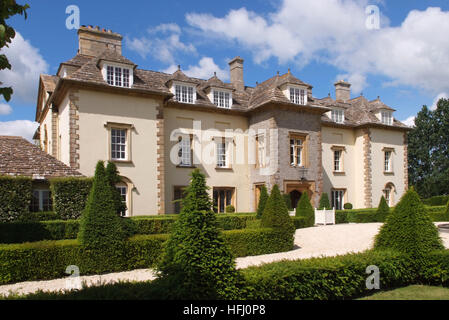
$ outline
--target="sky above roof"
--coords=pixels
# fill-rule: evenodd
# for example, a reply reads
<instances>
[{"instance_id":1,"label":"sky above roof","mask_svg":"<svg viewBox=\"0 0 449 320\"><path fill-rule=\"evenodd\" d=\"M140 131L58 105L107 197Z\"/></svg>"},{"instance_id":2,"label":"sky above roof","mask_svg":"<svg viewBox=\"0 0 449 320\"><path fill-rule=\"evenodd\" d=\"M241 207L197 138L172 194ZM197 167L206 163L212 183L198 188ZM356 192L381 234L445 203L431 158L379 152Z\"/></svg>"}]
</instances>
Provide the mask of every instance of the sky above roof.
<instances>
[{"instance_id":1,"label":"sky above roof","mask_svg":"<svg viewBox=\"0 0 449 320\"><path fill-rule=\"evenodd\" d=\"M254 86L275 75L278 70L283 75L289 68L295 76L313 86L313 95L320 99L330 94L335 97L333 82L341 78L352 83L351 98L362 94L370 101L379 96L384 103L397 110L394 115L396 119L412 124L412 119L423 105L433 106L439 97L449 97L449 2L442 0L357 1L353 0L306 0L184 1L172 0L168 2L127 0L124 5L120 1L29 0L28 20L17 15L7 21L18 31L13 44L0 52L7 55L12 65L12 71L0 71L0 81L13 86L14 94L10 102L0 101L0 134L20 135L30 139L37 125L34 121L39 73L55 74L60 63L74 57L78 48L77 31L67 29L66 21L69 16L66 12L68 5L77 5L80 11L80 24L98 26L123 34L123 55L137 64L138 68L173 73L179 64L187 75L208 80L215 72L222 81L229 81L228 61L238 55L244 59L244 77L246 85ZM366 11L371 4L379 7L380 27L372 29L373 10Z\"/></svg>"}]
</instances>

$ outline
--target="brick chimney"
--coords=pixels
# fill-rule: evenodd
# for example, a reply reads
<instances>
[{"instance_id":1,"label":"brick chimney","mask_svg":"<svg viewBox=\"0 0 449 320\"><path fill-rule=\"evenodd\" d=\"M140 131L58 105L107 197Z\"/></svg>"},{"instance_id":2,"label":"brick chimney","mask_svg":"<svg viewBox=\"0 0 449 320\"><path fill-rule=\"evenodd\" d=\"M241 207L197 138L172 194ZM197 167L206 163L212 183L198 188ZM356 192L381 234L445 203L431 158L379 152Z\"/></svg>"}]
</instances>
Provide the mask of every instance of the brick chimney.
<instances>
[{"instance_id":1,"label":"brick chimney","mask_svg":"<svg viewBox=\"0 0 449 320\"><path fill-rule=\"evenodd\" d=\"M245 87L243 77L243 64L244 60L241 57L237 56L229 62L230 70L230 77L231 83L234 87L236 90L243 91Z\"/></svg>"},{"instance_id":2,"label":"brick chimney","mask_svg":"<svg viewBox=\"0 0 449 320\"><path fill-rule=\"evenodd\" d=\"M96 56L100 54L107 49L111 49L116 51L117 53L121 55L122 40L122 36L117 33L113 33L111 30L101 29L97 26L96 27L88 26L82 26L78 29L79 45L79 54L91 56Z\"/></svg>"},{"instance_id":3,"label":"brick chimney","mask_svg":"<svg viewBox=\"0 0 449 320\"><path fill-rule=\"evenodd\" d=\"M350 100L350 90L351 84L342 80L338 80L334 85L335 86L336 100L342 101L345 102L349 100Z\"/></svg>"}]
</instances>

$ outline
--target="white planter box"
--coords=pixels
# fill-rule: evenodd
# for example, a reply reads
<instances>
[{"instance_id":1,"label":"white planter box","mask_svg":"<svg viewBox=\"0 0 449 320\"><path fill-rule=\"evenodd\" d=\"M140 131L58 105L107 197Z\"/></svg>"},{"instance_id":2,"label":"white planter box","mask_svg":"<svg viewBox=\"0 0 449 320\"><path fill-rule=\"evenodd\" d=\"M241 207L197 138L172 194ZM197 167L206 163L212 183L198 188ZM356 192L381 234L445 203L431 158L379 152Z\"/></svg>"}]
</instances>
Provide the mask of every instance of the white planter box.
<instances>
[{"instance_id":1,"label":"white planter box","mask_svg":"<svg viewBox=\"0 0 449 320\"><path fill-rule=\"evenodd\" d=\"M324 225L331 224L335 224L335 209L329 210L321 210L315 209L315 224L320 224Z\"/></svg>"}]
</instances>

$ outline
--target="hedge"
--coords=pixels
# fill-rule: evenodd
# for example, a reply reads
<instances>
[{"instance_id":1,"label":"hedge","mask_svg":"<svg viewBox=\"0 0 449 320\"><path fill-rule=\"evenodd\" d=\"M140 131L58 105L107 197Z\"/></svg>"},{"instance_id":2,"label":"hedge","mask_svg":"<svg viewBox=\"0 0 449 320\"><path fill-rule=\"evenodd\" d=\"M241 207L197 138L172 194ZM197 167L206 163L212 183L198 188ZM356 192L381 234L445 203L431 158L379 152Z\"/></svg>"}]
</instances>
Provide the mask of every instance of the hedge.
<instances>
[{"instance_id":1,"label":"hedge","mask_svg":"<svg viewBox=\"0 0 449 320\"><path fill-rule=\"evenodd\" d=\"M432 206L442 206L446 205L449 201L449 195L442 195L440 196L435 196L427 199L423 199L422 201L425 205Z\"/></svg>"},{"instance_id":2,"label":"hedge","mask_svg":"<svg viewBox=\"0 0 449 320\"><path fill-rule=\"evenodd\" d=\"M77 240L46 241L18 244L8 244L0 245L0 284L38 280L45 280L66 277L65 270L68 265L77 265L80 269L80 275L98 274L131 270L136 269L154 267L161 255L163 243L169 238L167 234L159 235L142 235L134 236L123 244L122 250L114 251L106 250L101 253L89 251L82 247ZM223 231L225 242L229 245L231 252L237 257L263 254L291 250L292 244L287 237L282 237L277 230L269 229L247 229L241 230Z\"/></svg>"},{"instance_id":3,"label":"hedge","mask_svg":"<svg viewBox=\"0 0 449 320\"><path fill-rule=\"evenodd\" d=\"M0 176L0 222L9 222L17 220L28 213L31 202L32 190L32 182L31 178L23 177L18 177Z\"/></svg>"},{"instance_id":4,"label":"hedge","mask_svg":"<svg viewBox=\"0 0 449 320\"><path fill-rule=\"evenodd\" d=\"M93 180L92 178L72 178L57 178L50 180L50 188L52 193L54 209L59 218L65 220L72 219L76 219L80 217L82 211L85 207L92 184Z\"/></svg>"}]
</instances>

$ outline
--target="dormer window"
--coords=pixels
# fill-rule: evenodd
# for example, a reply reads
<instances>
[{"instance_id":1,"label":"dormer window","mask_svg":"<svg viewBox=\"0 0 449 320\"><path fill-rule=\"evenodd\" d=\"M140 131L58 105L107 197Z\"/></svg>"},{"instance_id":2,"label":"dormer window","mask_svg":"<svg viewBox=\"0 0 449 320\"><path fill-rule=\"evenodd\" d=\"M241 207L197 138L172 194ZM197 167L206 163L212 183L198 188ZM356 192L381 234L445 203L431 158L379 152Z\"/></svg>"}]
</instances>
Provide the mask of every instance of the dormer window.
<instances>
[{"instance_id":1,"label":"dormer window","mask_svg":"<svg viewBox=\"0 0 449 320\"><path fill-rule=\"evenodd\" d=\"M193 104L195 100L195 91L193 86L189 86L184 84L175 84L174 87L175 92L175 97L176 101L184 103L189 103Z\"/></svg>"},{"instance_id":2,"label":"dormer window","mask_svg":"<svg viewBox=\"0 0 449 320\"><path fill-rule=\"evenodd\" d=\"M290 97L290 101L293 103L302 105L306 105L307 103L307 90L300 88L290 87L289 89Z\"/></svg>"},{"instance_id":3,"label":"dormer window","mask_svg":"<svg viewBox=\"0 0 449 320\"><path fill-rule=\"evenodd\" d=\"M334 122L339 123L344 123L344 110L339 109L335 109L331 111L331 117Z\"/></svg>"},{"instance_id":4,"label":"dormer window","mask_svg":"<svg viewBox=\"0 0 449 320\"><path fill-rule=\"evenodd\" d=\"M393 123L393 121L392 112L388 111L382 111L381 114L381 122L386 125L392 125Z\"/></svg>"},{"instance_id":5,"label":"dormer window","mask_svg":"<svg viewBox=\"0 0 449 320\"><path fill-rule=\"evenodd\" d=\"M232 98L231 93L223 91L215 90L213 90L213 103L217 106L223 108L230 108L232 104Z\"/></svg>"},{"instance_id":6,"label":"dormer window","mask_svg":"<svg viewBox=\"0 0 449 320\"><path fill-rule=\"evenodd\" d=\"M108 65L103 66L103 75L107 83L112 86L123 87L128 88L132 86L133 80L133 74L132 69L120 66Z\"/></svg>"}]
</instances>

